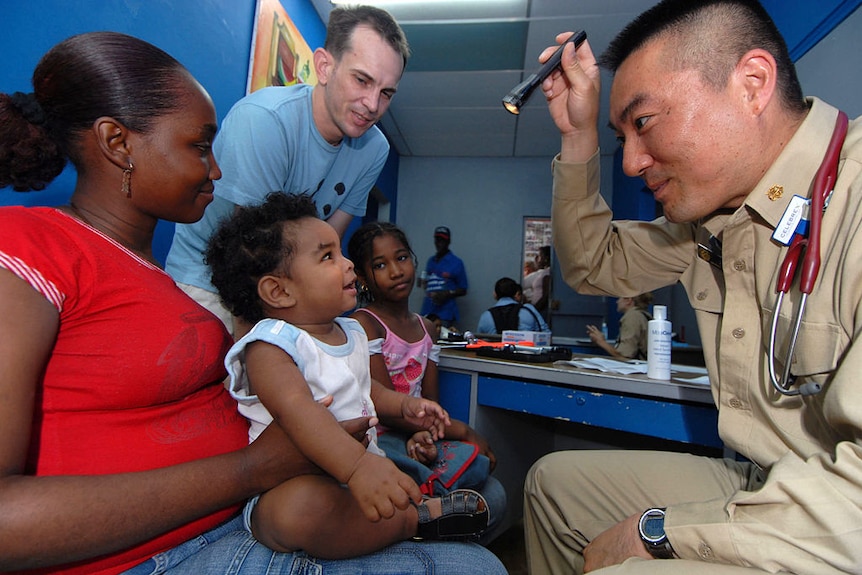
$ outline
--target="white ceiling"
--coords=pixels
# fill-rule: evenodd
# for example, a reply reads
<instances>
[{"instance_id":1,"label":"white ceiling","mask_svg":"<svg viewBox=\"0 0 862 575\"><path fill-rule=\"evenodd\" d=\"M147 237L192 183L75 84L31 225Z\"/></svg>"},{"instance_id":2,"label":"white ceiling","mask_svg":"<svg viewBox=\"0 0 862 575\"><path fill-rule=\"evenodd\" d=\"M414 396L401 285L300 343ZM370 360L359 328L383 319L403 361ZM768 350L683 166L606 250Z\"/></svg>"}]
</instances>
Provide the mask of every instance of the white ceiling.
<instances>
[{"instance_id":1,"label":"white ceiling","mask_svg":"<svg viewBox=\"0 0 862 575\"><path fill-rule=\"evenodd\" d=\"M558 132L549 117L544 98L537 92L516 116L505 111L500 100L517 84L538 67L538 56L544 48L552 44L557 33L584 29L594 53L601 53L612 39L627 23L658 0L504 0L476 5L463 1L444 7L422 6L413 1L385 6L404 28L411 46L412 56L388 112L379 124L400 156L510 157L552 156L560 150ZM329 0L311 0L325 23L332 6ZM610 77L604 77L601 126L607 125L607 88ZM602 129L602 149L611 149L616 146L613 133Z\"/></svg>"}]
</instances>

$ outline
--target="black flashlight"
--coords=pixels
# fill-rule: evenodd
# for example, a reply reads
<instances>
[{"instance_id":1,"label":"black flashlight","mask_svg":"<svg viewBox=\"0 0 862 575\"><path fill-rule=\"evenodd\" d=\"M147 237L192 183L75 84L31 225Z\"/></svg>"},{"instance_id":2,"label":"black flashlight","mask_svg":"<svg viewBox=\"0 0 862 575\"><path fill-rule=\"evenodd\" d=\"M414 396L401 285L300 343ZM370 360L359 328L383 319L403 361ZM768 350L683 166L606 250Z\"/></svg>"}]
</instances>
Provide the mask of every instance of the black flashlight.
<instances>
[{"instance_id":1,"label":"black flashlight","mask_svg":"<svg viewBox=\"0 0 862 575\"><path fill-rule=\"evenodd\" d=\"M513 88L502 100L503 105L511 114L519 114L521 106L524 104L536 87L540 85L560 64L562 55L563 48L570 42L574 42L576 48L580 46L586 38L586 33L582 30L571 35L536 72L532 74L524 81Z\"/></svg>"}]
</instances>

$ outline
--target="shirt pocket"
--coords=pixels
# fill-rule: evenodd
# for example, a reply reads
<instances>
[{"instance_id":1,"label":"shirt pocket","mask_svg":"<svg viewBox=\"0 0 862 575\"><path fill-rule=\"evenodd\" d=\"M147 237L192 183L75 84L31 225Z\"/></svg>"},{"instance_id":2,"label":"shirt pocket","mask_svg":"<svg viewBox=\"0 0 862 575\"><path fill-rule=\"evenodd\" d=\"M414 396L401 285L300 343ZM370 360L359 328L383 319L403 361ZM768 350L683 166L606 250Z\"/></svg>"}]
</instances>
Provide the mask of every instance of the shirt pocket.
<instances>
[{"instance_id":1,"label":"shirt pocket","mask_svg":"<svg viewBox=\"0 0 862 575\"><path fill-rule=\"evenodd\" d=\"M721 270L701 258L696 258L680 279L681 283L685 286L689 301L693 309L697 312L703 312L719 315L723 313L725 287L724 278Z\"/></svg>"},{"instance_id":2,"label":"shirt pocket","mask_svg":"<svg viewBox=\"0 0 862 575\"><path fill-rule=\"evenodd\" d=\"M836 370L849 342L842 329L834 322L829 322L806 312L800 325L791 361L790 373L797 377L806 377L825 376ZM795 322L795 309L786 303L782 307L776 324L774 336L775 340L774 358L777 374L783 373L788 349L791 343ZM763 339L764 353L768 354L773 333L772 326L775 311L767 311L763 316ZM822 377L816 378L822 383Z\"/></svg>"}]
</instances>

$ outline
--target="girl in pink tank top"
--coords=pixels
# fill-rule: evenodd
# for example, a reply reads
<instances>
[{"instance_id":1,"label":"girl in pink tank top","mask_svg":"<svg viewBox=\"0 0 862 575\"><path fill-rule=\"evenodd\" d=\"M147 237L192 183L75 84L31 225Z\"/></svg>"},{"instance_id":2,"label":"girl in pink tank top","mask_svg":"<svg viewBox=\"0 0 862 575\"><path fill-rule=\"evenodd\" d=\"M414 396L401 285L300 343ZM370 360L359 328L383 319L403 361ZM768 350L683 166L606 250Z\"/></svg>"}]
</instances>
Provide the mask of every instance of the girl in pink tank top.
<instances>
[{"instance_id":1,"label":"girl in pink tank top","mask_svg":"<svg viewBox=\"0 0 862 575\"><path fill-rule=\"evenodd\" d=\"M439 401L437 362L440 350L429 334L435 333L435 327L430 320L410 311L409 298L415 279L416 260L405 233L395 225L387 222L373 222L363 226L352 235L348 247L348 253L355 266L360 291L359 302L365 305L351 315L365 328L369 340L371 376L384 385L398 391ZM487 441L465 423L452 419L452 425L445 430L446 438L478 444L480 453L488 457L492 470L495 464L495 457ZM431 461L436 457L433 441L423 436L420 432L408 441L407 449L410 456L422 462Z\"/></svg>"}]
</instances>

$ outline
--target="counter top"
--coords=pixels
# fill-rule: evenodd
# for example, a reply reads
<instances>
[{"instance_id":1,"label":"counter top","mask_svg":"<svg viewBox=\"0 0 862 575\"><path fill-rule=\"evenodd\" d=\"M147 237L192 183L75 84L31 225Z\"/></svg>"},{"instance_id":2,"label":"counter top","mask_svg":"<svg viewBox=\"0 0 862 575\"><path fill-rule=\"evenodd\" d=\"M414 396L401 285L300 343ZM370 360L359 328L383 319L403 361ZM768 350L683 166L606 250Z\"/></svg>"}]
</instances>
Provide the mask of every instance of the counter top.
<instances>
[{"instance_id":1,"label":"counter top","mask_svg":"<svg viewBox=\"0 0 862 575\"><path fill-rule=\"evenodd\" d=\"M651 379L642 374L624 375L608 373L575 367L564 361L549 363L528 363L475 356L475 352L462 349L453 348L441 350L439 368L457 370L559 384L565 386L616 392L628 395L638 395L647 397L714 405L712 396L709 386L684 380L702 377L707 372L702 368L685 365L672 365L672 380L664 381ZM592 357L588 355L573 354L573 358Z\"/></svg>"}]
</instances>

